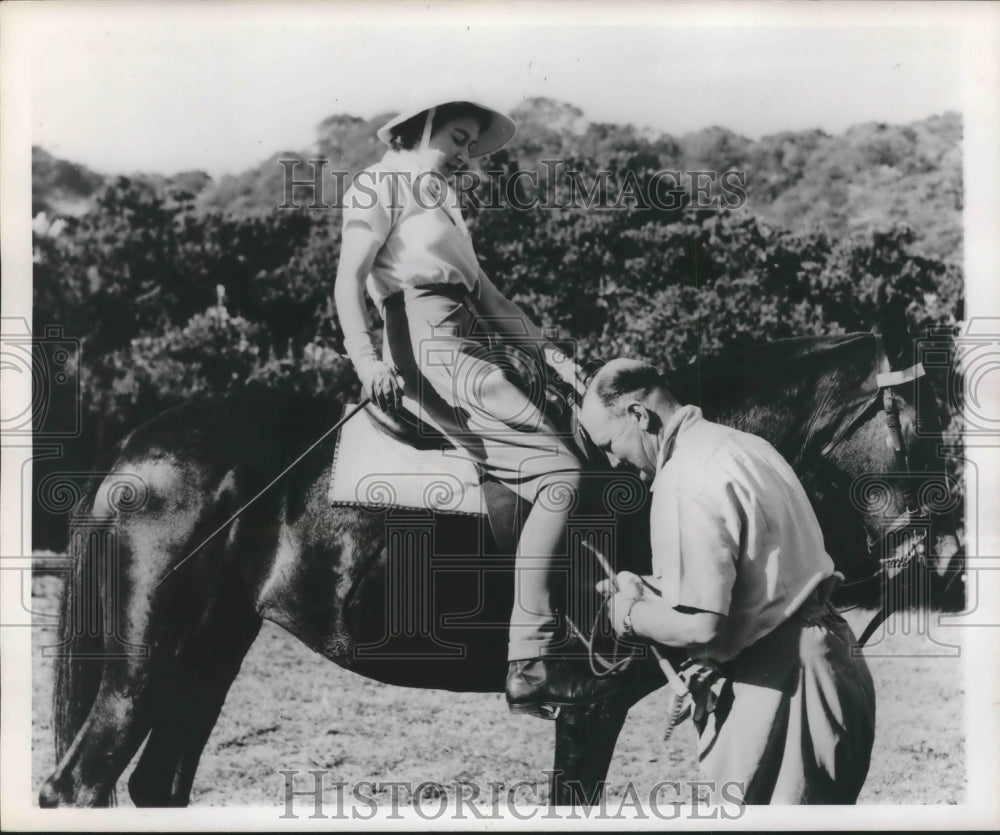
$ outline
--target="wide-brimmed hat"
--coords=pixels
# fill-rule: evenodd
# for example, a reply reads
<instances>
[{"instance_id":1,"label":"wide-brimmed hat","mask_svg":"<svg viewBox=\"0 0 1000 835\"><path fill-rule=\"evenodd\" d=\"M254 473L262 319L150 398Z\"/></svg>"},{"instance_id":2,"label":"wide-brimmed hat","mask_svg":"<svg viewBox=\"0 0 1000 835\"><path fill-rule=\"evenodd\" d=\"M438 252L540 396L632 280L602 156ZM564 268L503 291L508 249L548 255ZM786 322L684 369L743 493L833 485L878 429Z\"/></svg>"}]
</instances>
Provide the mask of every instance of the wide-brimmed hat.
<instances>
[{"instance_id":1,"label":"wide-brimmed hat","mask_svg":"<svg viewBox=\"0 0 1000 835\"><path fill-rule=\"evenodd\" d=\"M481 131L470 152L471 157L483 156L499 149L514 137L517 129L514 121L501 111L482 102L482 98L470 90L446 92L448 93L422 91L412 95L406 107L396 116L377 130L377 136L383 143L391 144L395 128L407 121L434 108L457 103L466 104L476 108L488 117L488 123Z\"/></svg>"}]
</instances>

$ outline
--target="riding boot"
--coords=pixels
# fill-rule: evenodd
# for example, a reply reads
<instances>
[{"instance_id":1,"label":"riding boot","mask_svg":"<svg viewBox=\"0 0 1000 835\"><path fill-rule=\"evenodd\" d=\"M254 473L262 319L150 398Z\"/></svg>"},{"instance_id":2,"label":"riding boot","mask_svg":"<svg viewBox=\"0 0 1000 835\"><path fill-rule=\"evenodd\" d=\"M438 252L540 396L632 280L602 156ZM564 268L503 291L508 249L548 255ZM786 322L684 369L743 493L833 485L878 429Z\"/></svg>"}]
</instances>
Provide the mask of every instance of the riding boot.
<instances>
[{"instance_id":1,"label":"riding boot","mask_svg":"<svg viewBox=\"0 0 1000 835\"><path fill-rule=\"evenodd\" d=\"M534 715L540 718L553 719L558 716L558 708L579 706L595 702L607 697L618 689L618 683L610 678L597 678L581 660L572 660L553 658L534 658L510 661L506 683L506 696L509 710L513 713Z\"/></svg>"},{"instance_id":2,"label":"riding boot","mask_svg":"<svg viewBox=\"0 0 1000 835\"><path fill-rule=\"evenodd\" d=\"M604 698L616 687L608 678L597 678L581 657L572 659L559 655L556 646L565 647L565 632L561 628L558 616L549 605L558 576L556 572L539 570L535 565L525 571L525 559L520 557L517 561L515 607L511 622L506 693L509 708L512 713L523 713L549 719L557 717L559 707L567 707L590 703Z\"/></svg>"},{"instance_id":3,"label":"riding boot","mask_svg":"<svg viewBox=\"0 0 1000 835\"><path fill-rule=\"evenodd\" d=\"M568 556L566 552L566 526L579 484L579 473L555 473L540 491L522 530L515 567L515 601L511 619L506 694L510 711L517 713L527 713L545 718L554 718L558 707L584 704L601 698L613 688L607 680L595 677L583 661L554 657L554 646L565 643L559 620L551 602L560 584L565 579ZM556 569L556 562L562 562L561 571Z\"/></svg>"}]
</instances>

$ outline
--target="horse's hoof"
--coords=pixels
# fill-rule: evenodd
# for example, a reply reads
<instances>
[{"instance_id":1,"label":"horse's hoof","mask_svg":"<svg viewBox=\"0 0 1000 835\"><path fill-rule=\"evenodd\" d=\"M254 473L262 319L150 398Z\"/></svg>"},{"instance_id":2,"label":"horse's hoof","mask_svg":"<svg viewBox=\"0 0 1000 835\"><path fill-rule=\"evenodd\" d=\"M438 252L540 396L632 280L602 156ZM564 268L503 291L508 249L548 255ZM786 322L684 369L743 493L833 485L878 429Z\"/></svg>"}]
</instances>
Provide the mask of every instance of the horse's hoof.
<instances>
[{"instance_id":1,"label":"horse's hoof","mask_svg":"<svg viewBox=\"0 0 1000 835\"><path fill-rule=\"evenodd\" d=\"M62 805L63 799L50 778L43 785L40 791L38 799L38 804L40 808L56 808Z\"/></svg>"}]
</instances>

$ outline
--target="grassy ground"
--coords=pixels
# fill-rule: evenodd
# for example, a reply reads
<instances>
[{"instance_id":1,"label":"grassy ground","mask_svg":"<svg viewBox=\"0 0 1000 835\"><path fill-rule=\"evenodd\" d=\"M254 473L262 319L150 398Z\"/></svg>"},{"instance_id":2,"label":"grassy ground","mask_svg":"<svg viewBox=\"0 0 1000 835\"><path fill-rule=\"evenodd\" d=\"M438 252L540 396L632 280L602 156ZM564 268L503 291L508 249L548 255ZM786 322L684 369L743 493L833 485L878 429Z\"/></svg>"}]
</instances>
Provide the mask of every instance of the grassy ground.
<instances>
[{"instance_id":1,"label":"grassy ground","mask_svg":"<svg viewBox=\"0 0 1000 835\"><path fill-rule=\"evenodd\" d=\"M346 782L435 781L447 785L463 780L485 787L494 782L509 787L522 780L540 784L536 797L544 801L545 769L551 766L554 724L509 715L500 694L462 694L401 688L377 683L346 672L320 658L279 627L266 623L235 683L202 758L192 797L195 805L283 805L285 783L280 770L329 770L329 779ZM934 648L913 629L902 635L904 622L893 621L896 633L870 648L869 663L876 683L878 700L877 734L871 770L859 802L869 804L951 804L964 802L963 675L961 659L927 656ZM609 796L621 796L625 782L633 781L642 793L661 780L697 779L693 732L689 723L678 728L669 742L662 742L667 697L664 691L652 694L633 708L619 742L609 776ZM53 629L34 629L33 782L36 791L53 765L50 713L52 661L41 657L39 647L53 642ZM33 603L37 612L55 612L59 578L41 575L34 580ZM958 643L960 630L933 627L936 639ZM849 613L856 632L868 613ZM122 780L119 803L130 803ZM533 792L527 787L520 794L530 802Z\"/></svg>"}]
</instances>

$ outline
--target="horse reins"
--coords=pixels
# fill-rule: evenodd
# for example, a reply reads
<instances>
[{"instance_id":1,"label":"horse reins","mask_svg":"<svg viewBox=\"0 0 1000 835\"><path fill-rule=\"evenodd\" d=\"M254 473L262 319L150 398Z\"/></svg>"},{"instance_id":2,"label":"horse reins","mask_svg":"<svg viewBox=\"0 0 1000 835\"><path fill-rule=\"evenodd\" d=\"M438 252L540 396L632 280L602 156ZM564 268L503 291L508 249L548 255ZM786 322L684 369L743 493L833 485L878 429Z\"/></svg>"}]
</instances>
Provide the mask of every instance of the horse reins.
<instances>
[{"instance_id":1,"label":"horse reins","mask_svg":"<svg viewBox=\"0 0 1000 835\"><path fill-rule=\"evenodd\" d=\"M671 663L659 650L655 645L649 643L648 648L665 676L671 692L671 704L668 710L668 723L664 736L664 742L669 738L673 730L682 720L691 695L687 684ZM631 662L635 656L637 649L633 648L629 655L614 663L604 660L594 648L593 638L588 639L567 614L566 619L571 630L588 650L588 658L592 672L596 677L601 678L614 674ZM616 575L613 568L605 555L587 541L582 541L582 545L591 552L614 587L618 588ZM662 592L640 577L644 587L658 597L662 596ZM597 616L592 633L596 630L596 625L603 611L603 606ZM615 650L620 643L616 637ZM598 665L604 668L598 671Z\"/></svg>"}]
</instances>

